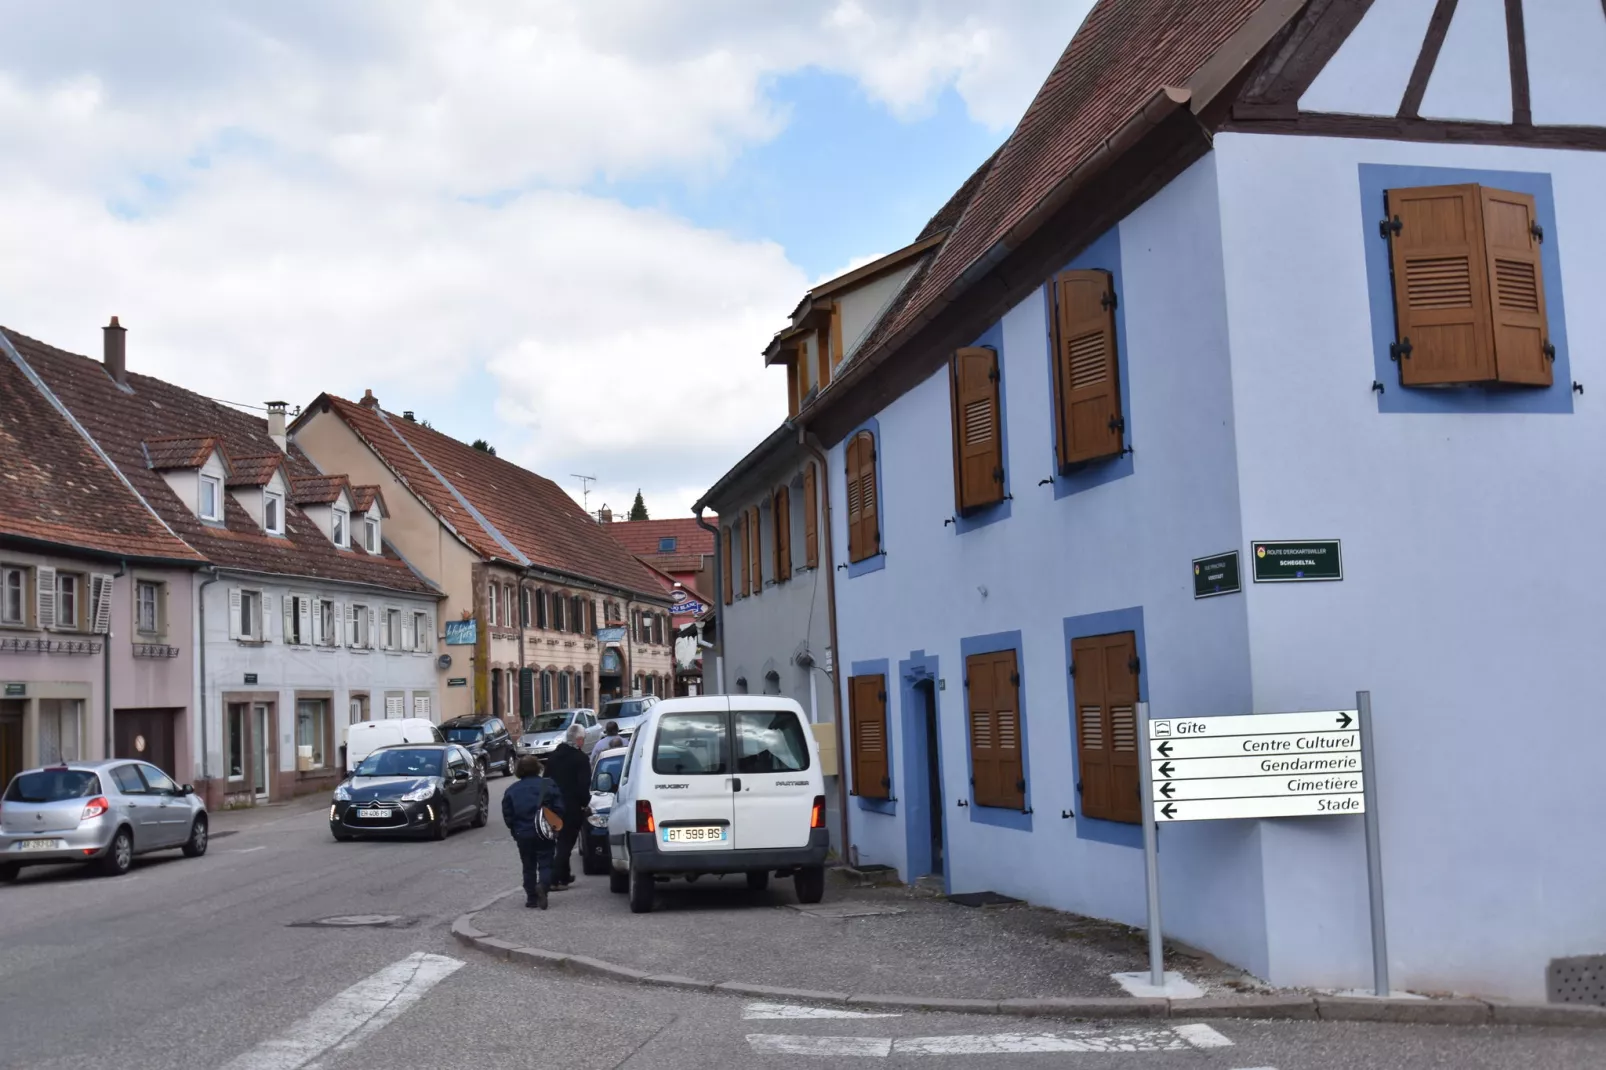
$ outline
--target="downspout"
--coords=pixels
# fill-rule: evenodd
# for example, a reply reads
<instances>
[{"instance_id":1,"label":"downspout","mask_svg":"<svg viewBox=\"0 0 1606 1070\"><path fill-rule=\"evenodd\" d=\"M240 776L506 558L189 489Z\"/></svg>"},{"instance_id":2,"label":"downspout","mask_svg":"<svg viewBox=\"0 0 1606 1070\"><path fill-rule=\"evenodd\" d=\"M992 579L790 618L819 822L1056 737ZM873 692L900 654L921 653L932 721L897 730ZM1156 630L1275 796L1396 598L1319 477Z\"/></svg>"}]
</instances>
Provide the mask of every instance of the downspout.
<instances>
[{"instance_id":1,"label":"downspout","mask_svg":"<svg viewBox=\"0 0 1606 1070\"><path fill-rule=\"evenodd\" d=\"M210 577L201 583L197 589L198 629L195 642L198 656L201 741L201 778L204 782L210 779L208 762L209 754L208 711L207 695L205 595L206 588L219 579L218 567L213 566L202 570L210 573Z\"/></svg>"},{"instance_id":2,"label":"downspout","mask_svg":"<svg viewBox=\"0 0 1606 1070\"><path fill-rule=\"evenodd\" d=\"M104 756L108 759L113 758L113 722L111 688L111 668L110 664L112 639L111 613L109 617L108 627L103 642L103 740ZM119 560L118 571L113 575L112 590L105 596L110 600L115 590L115 580L127 575L127 560Z\"/></svg>"},{"instance_id":3,"label":"downspout","mask_svg":"<svg viewBox=\"0 0 1606 1070\"><path fill-rule=\"evenodd\" d=\"M838 684L841 652L838 640L834 558L829 487L829 462L817 436L811 431L799 429L799 442L816 458L821 468L817 489L823 501L821 524L823 539L821 567L826 571L829 630L833 670L827 674L833 685L834 716L838 757L838 791L844 841L848 841L848 794L846 770L847 754L843 724L843 717L847 707ZM849 844L844 842L842 849L843 860L849 859Z\"/></svg>"},{"instance_id":4,"label":"downspout","mask_svg":"<svg viewBox=\"0 0 1606 1070\"><path fill-rule=\"evenodd\" d=\"M722 618L725 605L724 596L723 570L725 566L722 555L722 537L719 528L706 522L702 515L703 506L699 504L695 510L695 518L699 527L711 533L714 537L714 589L713 596L720 607L719 614ZM719 642L715 648L717 694L722 695L727 693L725 685L723 651L724 624L722 622L719 632Z\"/></svg>"}]
</instances>

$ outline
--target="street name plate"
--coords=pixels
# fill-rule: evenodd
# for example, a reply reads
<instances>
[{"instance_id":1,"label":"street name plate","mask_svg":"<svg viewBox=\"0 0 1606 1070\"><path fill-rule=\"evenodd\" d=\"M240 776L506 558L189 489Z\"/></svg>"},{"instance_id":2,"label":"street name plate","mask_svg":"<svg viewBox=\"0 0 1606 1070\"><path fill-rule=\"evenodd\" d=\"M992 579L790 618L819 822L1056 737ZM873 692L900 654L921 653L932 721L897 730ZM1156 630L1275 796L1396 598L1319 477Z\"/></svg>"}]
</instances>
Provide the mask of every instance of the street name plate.
<instances>
[{"instance_id":1,"label":"street name plate","mask_svg":"<svg viewBox=\"0 0 1606 1070\"><path fill-rule=\"evenodd\" d=\"M1192 560L1193 568L1195 599L1199 599L1241 592L1241 586L1238 550Z\"/></svg>"},{"instance_id":2,"label":"street name plate","mask_svg":"<svg viewBox=\"0 0 1606 1070\"><path fill-rule=\"evenodd\" d=\"M1302 582L1343 580L1340 540L1311 540L1307 541L1257 541L1251 544L1251 556L1254 582Z\"/></svg>"},{"instance_id":3,"label":"street name plate","mask_svg":"<svg viewBox=\"0 0 1606 1070\"><path fill-rule=\"evenodd\" d=\"M1156 821L1181 821L1358 814L1365 812L1360 726L1354 709L1278 714L1151 720L1146 744L1152 777Z\"/></svg>"}]
</instances>

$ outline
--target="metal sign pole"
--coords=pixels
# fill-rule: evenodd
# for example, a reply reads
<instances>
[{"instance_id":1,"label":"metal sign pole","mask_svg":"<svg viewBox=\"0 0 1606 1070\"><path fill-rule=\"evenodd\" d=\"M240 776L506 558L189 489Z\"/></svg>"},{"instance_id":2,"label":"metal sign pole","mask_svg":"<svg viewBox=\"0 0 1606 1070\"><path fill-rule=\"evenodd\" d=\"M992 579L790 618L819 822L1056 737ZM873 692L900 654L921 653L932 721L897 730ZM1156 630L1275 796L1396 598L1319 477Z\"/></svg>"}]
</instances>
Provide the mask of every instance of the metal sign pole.
<instances>
[{"instance_id":1,"label":"metal sign pole","mask_svg":"<svg viewBox=\"0 0 1606 1070\"><path fill-rule=\"evenodd\" d=\"M1378 997L1388 996L1390 992L1377 802L1376 784L1378 775L1372 731L1370 692L1361 690L1356 694L1362 753L1365 839L1368 875L1374 981L1374 992Z\"/></svg>"},{"instance_id":2,"label":"metal sign pole","mask_svg":"<svg viewBox=\"0 0 1606 1070\"><path fill-rule=\"evenodd\" d=\"M1149 747L1149 714L1147 702L1138 702L1137 707L1140 736L1140 788L1147 895L1148 933L1151 984L1157 989L1164 988L1163 946L1157 852L1157 832L1153 798L1153 777Z\"/></svg>"}]
</instances>

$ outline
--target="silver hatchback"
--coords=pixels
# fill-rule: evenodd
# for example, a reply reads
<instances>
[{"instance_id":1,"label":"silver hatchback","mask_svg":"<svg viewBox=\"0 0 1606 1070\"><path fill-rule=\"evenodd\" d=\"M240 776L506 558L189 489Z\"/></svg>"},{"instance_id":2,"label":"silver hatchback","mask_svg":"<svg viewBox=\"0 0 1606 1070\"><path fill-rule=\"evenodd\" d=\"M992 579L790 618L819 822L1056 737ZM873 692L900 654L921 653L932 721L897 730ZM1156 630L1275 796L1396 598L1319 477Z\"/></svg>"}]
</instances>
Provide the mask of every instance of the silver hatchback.
<instances>
[{"instance_id":1,"label":"silver hatchback","mask_svg":"<svg viewBox=\"0 0 1606 1070\"><path fill-rule=\"evenodd\" d=\"M189 858L205 854L208 841L208 811L190 785L179 786L153 765L138 761L119 759L96 762L76 762L25 771L13 778L0 800L0 881L12 881L24 864L92 863L103 875L119 875L128 871L135 855L177 847Z\"/></svg>"}]
</instances>

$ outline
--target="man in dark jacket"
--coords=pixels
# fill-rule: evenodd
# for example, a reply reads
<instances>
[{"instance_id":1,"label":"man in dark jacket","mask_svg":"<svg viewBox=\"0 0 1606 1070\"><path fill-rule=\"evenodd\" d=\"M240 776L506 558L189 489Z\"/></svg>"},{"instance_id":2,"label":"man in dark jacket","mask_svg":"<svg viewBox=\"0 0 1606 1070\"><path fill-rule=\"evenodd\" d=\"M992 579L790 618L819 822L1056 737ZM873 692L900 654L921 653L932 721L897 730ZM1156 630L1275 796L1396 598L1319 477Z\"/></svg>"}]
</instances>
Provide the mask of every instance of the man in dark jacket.
<instances>
[{"instance_id":1,"label":"man in dark jacket","mask_svg":"<svg viewBox=\"0 0 1606 1070\"><path fill-rule=\"evenodd\" d=\"M558 834L552 886L562 889L574 881L570 863L571 855L579 833L589 798L591 766L581 747L585 730L580 724L571 724L566 733L564 741L557 745L546 760L546 775L555 782L562 796L565 808L564 828Z\"/></svg>"},{"instance_id":2,"label":"man in dark jacket","mask_svg":"<svg viewBox=\"0 0 1606 1070\"><path fill-rule=\"evenodd\" d=\"M516 770L518 781L504 792L502 807L504 820L517 844L521 861L527 907L546 909L548 889L551 885L555 842L542 834L538 817L543 808L550 809L568 825L563 797L556 784L542 776L541 761L532 755L519 759Z\"/></svg>"}]
</instances>

